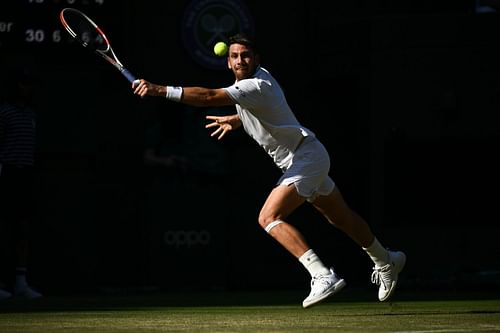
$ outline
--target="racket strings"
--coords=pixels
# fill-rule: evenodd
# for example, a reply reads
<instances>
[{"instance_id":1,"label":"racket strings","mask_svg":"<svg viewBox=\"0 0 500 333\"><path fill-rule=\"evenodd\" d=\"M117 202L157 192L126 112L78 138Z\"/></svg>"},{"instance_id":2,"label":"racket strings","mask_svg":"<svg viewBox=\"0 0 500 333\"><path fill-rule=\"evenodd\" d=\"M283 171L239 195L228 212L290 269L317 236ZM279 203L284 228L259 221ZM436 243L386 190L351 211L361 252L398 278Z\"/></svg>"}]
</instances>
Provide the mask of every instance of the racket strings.
<instances>
[{"instance_id":1,"label":"racket strings","mask_svg":"<svg viewBox=\"0 0 500 333\"><path fill-rule=\"evenodd\" d=\"M79 40L85 47L89 47L95 50L105 52L109 50L109 44L103 32L94 24L87 18L79 13L75 11L65 11L62 15L63 22L64 22L69 33L75 38Z\"/></svg>"}]
</instances>

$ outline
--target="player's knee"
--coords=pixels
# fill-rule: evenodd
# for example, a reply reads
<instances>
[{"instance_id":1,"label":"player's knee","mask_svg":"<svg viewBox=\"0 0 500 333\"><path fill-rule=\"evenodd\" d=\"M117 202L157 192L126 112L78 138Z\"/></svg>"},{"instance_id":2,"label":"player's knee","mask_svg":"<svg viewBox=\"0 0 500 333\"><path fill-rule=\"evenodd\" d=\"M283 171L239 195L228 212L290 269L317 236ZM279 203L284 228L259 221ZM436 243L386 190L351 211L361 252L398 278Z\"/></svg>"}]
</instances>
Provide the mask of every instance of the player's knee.
<instances>
[{"instance_id":1,"label":"player's knee","mask_svg":"<svg viewBox=\"0 0 500 333\"><path fill-rule=\"evenodd\" d=\"M274 228L280 224L285 223L277 217L273 216L265 216L261 214L259 217L259 224L268 234Z\"/></svg>"},{"instance_id":2,"label":"player's knee","mask_svg":"<svg viewBox=\"0 0 500 333\"><path fill-rule=\"evenodd\" d=\"M258 222L260 226L261 227L265 229L265 227L266 227L268 223L269 223L273 221L266 218L261 214L258 218Z\"/></svg>"},{"instance_id":3,"label":"player's knee","mask_svg":"<svg viewBox=\"0 0 500 333\"><path fill-rule=\"evenodd\" d=\"M265 231L269 234L273 228L274 229L277 226L285 222L280 220L276 220L271 222L265 227Z\"/></svg>"},{"instance_id":4,"label":"player's knee","mask_svg":"<svg viewBox=\"0 0 500 333\"><path fill-rule=\"evenodd\" d=\"M265 229L274 221L278 220L277 217L270 216L270 215L260 213L258 220L259 225L264 229Z\"/></svg>"}]
</instances>

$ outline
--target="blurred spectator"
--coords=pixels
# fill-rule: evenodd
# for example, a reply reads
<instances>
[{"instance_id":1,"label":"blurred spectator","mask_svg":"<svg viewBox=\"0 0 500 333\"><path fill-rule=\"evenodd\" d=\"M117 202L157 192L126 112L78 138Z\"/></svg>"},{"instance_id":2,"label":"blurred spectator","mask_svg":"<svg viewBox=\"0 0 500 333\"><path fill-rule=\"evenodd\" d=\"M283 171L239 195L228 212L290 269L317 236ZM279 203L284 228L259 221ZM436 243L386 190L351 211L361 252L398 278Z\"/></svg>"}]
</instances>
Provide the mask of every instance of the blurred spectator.
<instances>
[{"instance_id":1,"label":"blurred spectator","mask_svg":"<svg viewBox=\"0 0 500 333\"><path fill-rule=\"evenodd\" d=\"M36 116L32 104L33 95L36 84L35 78L28 68L11 68L3 78L3 86L0 97L0 225L4 239L8 240L9 247L13 247L15 270L15 278L12 284L12 292L0 288L0 299L5 299L14 296L32 299L41 297L42 295L30 287L27 281L29 248L30 240L30 227L34 218L36 203L34 192L36 135Z\"/></svg>"}]
</instances>

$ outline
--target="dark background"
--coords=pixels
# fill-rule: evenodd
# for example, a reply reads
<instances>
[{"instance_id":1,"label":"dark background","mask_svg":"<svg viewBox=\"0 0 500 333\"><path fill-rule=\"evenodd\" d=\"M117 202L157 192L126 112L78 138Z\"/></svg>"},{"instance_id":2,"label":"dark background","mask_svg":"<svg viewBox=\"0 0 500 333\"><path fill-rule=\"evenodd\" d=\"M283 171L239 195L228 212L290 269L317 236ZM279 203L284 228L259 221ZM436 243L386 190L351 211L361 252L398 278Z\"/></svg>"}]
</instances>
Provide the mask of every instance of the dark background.
<instances>
[{"instance_id":1,"label":"dark background","mask_svg":"<svg viewBox=\"0 0 500 333\"><path fill-rule=\"evenodd\" d=\"M496 155L500 141L499 16L496 12L479 13L476 1L298 1L251 1L244 2L251 14L262 53L262 64L279 80L300 122L312 129L329 150L332 160L331 175L352 207L367 219L382 244L405 251L408 257L401 288L476 288L500 284L500 253L498 215L499 162ZM2 69L21 62L36 68L41 80L37 96L39 147L38 160L38 210L31 263L31 282L46 294L118 290L133 288L200 289L308 288L309 276L302 266L258 227L257 218L261 206L280 174L263 151L240 130L218 143L204 127L206 113L223 114L233 109L204 110L185 107L162 99L139 99L131 93L130 85L113 67L73 43L27 42L25 29L59 30L58 13L66 1L7 1L0 3L0 22L14 22L12 30L0 29L0 57ZM191 57L182 40L182 18L189 1L105 1L101 4L77 2L73 6L87 11L103 26L120 60L136 75L163 84L217 87L230 85L233 79L228 71L205 68ZM302 231L326 264L333 265L352 287L368 287L372 264L364 253L343 234L327 224L310 206L304 205L290 218ZM160 170L143 165L143 147L148 130L163 122L171 147L189 161L182 170Z\"/></svg>"}]
</instances>

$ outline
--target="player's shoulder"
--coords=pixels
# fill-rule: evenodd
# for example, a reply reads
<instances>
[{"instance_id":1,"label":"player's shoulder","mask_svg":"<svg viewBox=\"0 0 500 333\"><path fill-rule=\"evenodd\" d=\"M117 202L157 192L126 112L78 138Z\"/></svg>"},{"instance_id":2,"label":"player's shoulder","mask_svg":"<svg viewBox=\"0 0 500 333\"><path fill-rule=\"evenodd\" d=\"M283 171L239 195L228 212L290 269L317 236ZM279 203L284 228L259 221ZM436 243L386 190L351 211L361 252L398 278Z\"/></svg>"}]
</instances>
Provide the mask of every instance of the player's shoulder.
<instances>
[{"instance_id":1,"label":"player's shoulder","mask_svg":"<svg viewBox=\"0 0 500 333\"><path fill-rule=\"evenodd\" d=\"M264 68L259 66L256 71L255 73L249 80L259 87L272 86L272 82L276 81L275 80L269 72Z\"/></svg>"},{"instance_id":2,"label":"player's shoulder","mask_svg":"<svg viewBox=\"0 0 500 333\"><path fill-rule=\"evenodd\" d=\"M251 90L260 89L261 86L263 81L262 79L256 76L253 76L248 78L237 81L233 86L237 89L239 88L247 90Z\"/></svg>"},{"instance_id":3,"label":"player's shoulder","mask_svg":"<svg viewBox=\"0 0 500 333\"><path fill-rule=\"evenodd\" d=\"M250 77L243 79L239 80L233 84L230 88L244 91L248 93L257 92L261 92L266 89L269 90L272 85L272 78L266 70L260 67L258 67L255 73Z\"/></svg>"},{"instance_id":4,"label":"player's shoulder","mask_svg":"<svg viewBox=\"0 0 500 333\"><path fill-rule=\"evenodd\" d=\"M269 71L264 68L260 66L256 69L255 73L252 78L256 78L255 79L268 81L273 78Z\"/></svg>"}]
</instances>

